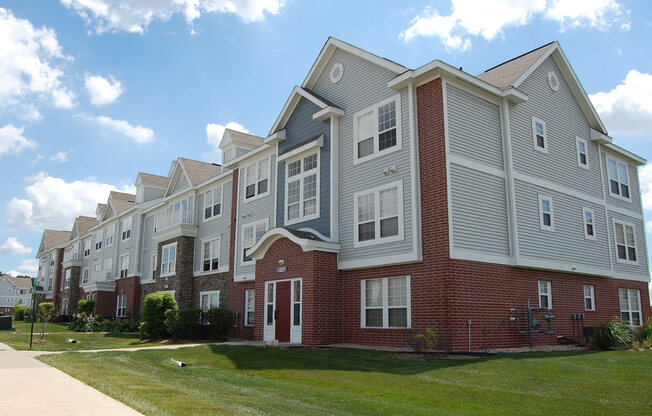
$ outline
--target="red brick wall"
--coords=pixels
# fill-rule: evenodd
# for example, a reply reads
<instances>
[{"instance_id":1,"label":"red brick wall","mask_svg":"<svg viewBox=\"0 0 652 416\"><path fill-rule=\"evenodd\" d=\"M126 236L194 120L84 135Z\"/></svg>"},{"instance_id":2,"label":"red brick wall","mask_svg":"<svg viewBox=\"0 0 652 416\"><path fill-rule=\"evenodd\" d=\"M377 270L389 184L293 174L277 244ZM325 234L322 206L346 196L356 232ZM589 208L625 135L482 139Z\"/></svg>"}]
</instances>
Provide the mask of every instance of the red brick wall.
<instances>
[{"instance_id":1,"label":"red brick wall","mask_svg":"<svg viewBox=\"0 0 652 416\"><path fill-rule=\"evenodd\" d=\"M117 303L115 292L102 291L95 292L95 299L96 300L95 313L97 314L109 316L115 316L116 311Z\"/></svg>"},{"instance_id":2,"label":"red brick wall","mask_svg":"<svg viewBox=\"0 0 652 416\"><path fill-rule=\"evenodd\" d=\"M116 287L115 291L116 297L116 304L114 307L113 315L114 317L117 309L117 295L122 294L127 294L127 315L133 318L139 318L140 314L140 299L141 295L140 276L135 276L133 277L118 279L116 282Z\"/></svg>"}]
</instances>

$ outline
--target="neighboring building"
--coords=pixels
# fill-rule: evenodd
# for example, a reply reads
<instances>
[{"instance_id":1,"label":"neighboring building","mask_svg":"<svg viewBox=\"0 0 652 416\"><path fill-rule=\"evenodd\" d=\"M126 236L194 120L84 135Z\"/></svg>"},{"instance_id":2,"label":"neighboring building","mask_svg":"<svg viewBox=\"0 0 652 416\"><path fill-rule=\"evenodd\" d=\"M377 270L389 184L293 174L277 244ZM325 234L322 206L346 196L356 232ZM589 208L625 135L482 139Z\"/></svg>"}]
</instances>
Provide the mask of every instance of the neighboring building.
<instances>
[{"instance_id":1,"label":"neighboring building","mask_svg":"<svg viewBox=\"0 0 652 416\"><path fill-rule=\"evenodd\" d=\"M43 234L36 257L39 261L38 276L37 286L42 288L42 292L37 292L49 302L54 302L57 310L61 310L62 296L61 289L63 270L63 261L64 247L70 239L71 232L67 231L53 230L46 229Z\"/></svg>"},{"instance_id":2,"label":"neighboring building","mask_svg":"<svg viewBox=\"0 0 652 416\"><path fill-rule=\"evenodd\" d=\"M23 277L21 278L4 275L0 277L0 311L5 315L12 315L15 305L20 304L26 305L29 308L31 308L32 300L32 282L30 278Z\"/></svg>"},{"instance_id":3,"label":"neighboring building","mask_svg":"<svg viewBox=\"0 0 652 416\"><path fill-rule=\"evenodd\" d=\"M412 70L330 37L301 86L295 86L266 138L226 129L221 145L223 166L181 158L173 162L167 177L138 173L136 196L112 192L106 205L99 204L94 224L81 227L79 218L70 236L57 246L64 254L64 279L56 284L68 300L61 302L68 312L81 297L97 299L96 312L114 316L138 315L145 295L158 291L171 291L181 307L229 307L235 312L237 336L257 340L312 344L346 343L411 346L415 335L433 327L448 349L459 350L527 345L528 337L517 332L516 312L525 328L526 303L549 310L554 315L553 334L537 334L535 343L557 343L557 336L580 337L579 326L592 326L614 317L638 326L649 317L648 263L637 167L646 161L614 144L556 41L474 76L437 60ZM39 278L58 273L50 258L55 246L38 251L43 264L53 264Z\"/></svg>"}]
</instances>

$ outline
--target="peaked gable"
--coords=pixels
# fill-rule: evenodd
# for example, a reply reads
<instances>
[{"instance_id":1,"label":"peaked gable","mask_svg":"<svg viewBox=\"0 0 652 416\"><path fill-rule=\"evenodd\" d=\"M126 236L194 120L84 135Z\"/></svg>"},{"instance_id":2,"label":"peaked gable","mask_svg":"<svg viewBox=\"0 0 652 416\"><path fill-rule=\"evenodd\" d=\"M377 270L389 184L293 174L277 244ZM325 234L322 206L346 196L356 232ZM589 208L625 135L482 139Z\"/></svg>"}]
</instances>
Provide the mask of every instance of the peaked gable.
<instances>
[{"instance_id":1,"label":"peaked gable","mask_svg":"<svg viewBox=\"0 0 652 416\"><path fill-rule=\"evenodd\" d=\"M343 114L343 110L341 108L310 90L299 86L295 86L292 91L278 117L269 133L271 135L283 129L300 100L303 98L309 101L315 105L320 109L325 109L330 108Z\"/></svg>"}]
</instances>

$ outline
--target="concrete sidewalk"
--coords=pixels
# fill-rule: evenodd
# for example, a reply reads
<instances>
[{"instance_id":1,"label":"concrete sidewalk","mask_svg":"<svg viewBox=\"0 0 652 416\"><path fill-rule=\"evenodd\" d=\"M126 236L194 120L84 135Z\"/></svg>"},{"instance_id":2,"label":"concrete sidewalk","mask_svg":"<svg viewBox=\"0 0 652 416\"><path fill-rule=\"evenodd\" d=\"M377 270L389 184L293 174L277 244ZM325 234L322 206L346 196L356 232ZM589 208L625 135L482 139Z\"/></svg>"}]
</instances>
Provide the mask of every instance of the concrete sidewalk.
<instances>
[{"instance_id":1,"label":"concrete sidewalk","mask_svg":"<svg viewBox=\"0 0 652 416\"><path fill-rule=\"evenodd\" d=\"M36 360L23 352L16 351L0 342L0 404L0 413L8 415L42 415L57 416L61 415L90 414L99 416L134 415L142 414L58 370Z\"/></svg>"}]
</instances>

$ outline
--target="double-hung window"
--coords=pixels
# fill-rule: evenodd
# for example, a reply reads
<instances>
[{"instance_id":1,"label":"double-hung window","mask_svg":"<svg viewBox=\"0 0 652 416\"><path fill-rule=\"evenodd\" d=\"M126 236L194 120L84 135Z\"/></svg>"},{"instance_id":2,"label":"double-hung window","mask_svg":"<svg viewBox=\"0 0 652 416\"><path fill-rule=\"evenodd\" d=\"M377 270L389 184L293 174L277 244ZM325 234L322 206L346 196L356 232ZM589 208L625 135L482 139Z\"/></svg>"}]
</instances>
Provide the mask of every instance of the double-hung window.
<instances>
[{"instance_id":1,"label":"double-hung window","mask_svg":"<svg viewBox=\"0 0 652 416\"><path fill-rule=\"evenodd\" d=\"M360 111L353 115L355 140L354 149L355 154L354 163L361 162L396 150L400 150L401 146L401 139L400 94L389 99Z\"/></svg>"},{"instance_id":2,"label":"double-hung window","mask_svg":"<svg viewBox=\"0 0 652 416\"><path fill-rule=\"evenodd\" d=\"M95 251L100 251L102 248L103 239L103 235L102 231L101 231L96 234L95 233L93 237L95 244Z\"/></svg>"},{"instance_id":3,"label":"double-hung window","mask_svg":"<svg viewBox=\"0 0 652 416\"><path fill-rule=\"evenodd\" d=\"M158 267L157 265L158 261L158 255L156 254L152 254L151 257L151 279L154 280L155 278L155 273Z\"/></svg>"},{"instance_id":4,"label":"double-hung window","mask_svg":"<svg viewBox=\"0 0 652 416\"><path fill-rule=\"evenodd\" d=\"M610 194L612 195L621 197L629 200L630 198L629 184L628 165L621 161L608 156L607 157L608 173Z\"/></svg>"},{"instance_id":5,"label":"double-hung window","mask_svg":"<svg viewBox=\"0 0 652 416\"><path fill-rule=\"evenodd\" d=\"M538 281L539 305L540 308L552 309L552 300L551 281Z\"/></svg>"},{"instance_id":6,"label":"double-hung window","mask_svg":"<svg viewBox=\"0 0 652 416\"><path fill-rule=\"evenodd\" d=\"M635 235L634 228L632 224L621 222L614 220L614 228L616 249L617 261L620 263L628 263L637 264L637 257Z\"/></svg>"},{"instance_id":7,"label":"double-hung window","mask_svg":"<svg viewBox=\"0 0 652 416\"><path fill-rule=\"evenodd\" d=\"M116 317L126 317L127 313L127 295L125 294L119 294L117 297L117 302Z\"/></svg>"},{"instance_id":8,"label":"double-hung window","mask_svg":"<svg viewBox=\"0 0 652 416\"><path fill-rule=\"evenodd\" d=\"M641 312L640 291L636 289L626 289L620 288L619 291L621 318L622 322L627 322L632 326L641 326Z\"/></svg>"},{"instance_id":9,"label":"double-hung window","mask_svg":"<svg viewBox=\"0 0 652 416\"><path fill-rule=\"evenodd\" d=\"M208 291L200 292L200 309L205 312L212 308L219 308L219 302L220 290L214 291Z\"/></svg>"},{"instance_id":10,"label":"double-hung window","mask_svg":"<svg viewBox=\"0 0 652 416\"><path fill-rule=\"evenodd\" d=\"M400 181L378 187L371 190L354 193L355 236L354 247L359 247L388 242L403 240L403 201L402 182Z\"/></svg>"},{"instance_id":11,"label":"double-hung window","mask_svg":"<svg viewBox=\"0 0 652 416\"><path fill-rule=\"evenodd\" d=\"M120 278L124 278L128 276L129 262L129 256L128 254L120 257Z\"/></svg>"},{"instance_id":12,"label":"double-hung window","mask_svg":"<svg viewBox=\"0 0 652 416\"><path fill-rule=\"evenodd\" d=\"M396 277L372 279L361 280L361 326L364 328L410 328L410 281L408 275L401 277Z\"/></svg>"},{"instance_id":13,"label":"double-hung window","mask_svg":"<svg viewBox=\"0 0 652 416\"><path fill-rule=\"evenodd\" d=\"M584 285L583 288L584 294L584 298L585 310L590 311L595 311L595 299L594 286L592 285Z\"/></svg>"},{"instance_id":14,"label":"double-hung window","mask_svg":"<svg viewBox=\"0 0 652 416\"><path fill-rule=\"evenodd\" d=\"M177 242L169 244L162 247L161 268L161 276L169 276L175 274Z\"/></svg>"},{"instance_id":15,"label":"double-hung window","mask_svg":"<svg viewBox=\"0 0 652 416\"><path fill-rule=\"evenodd\" d=\"M286 166L286 208L285 212L286 218L286 225L319 217L319 152L317 152L290 162Z\"/></svg>"},{"instance_id":16,"label":"double-hung window","mask_svg":"<svg viewBox=\"0 0 652 416\"><path fill-rule=\"evenodd\" d=\"M538 195L539 206L539 210L540 230L554 231L553 209L553 205L552 198L542 195Z\"/></svg>"},{"instance_id":17,"label":"double-hung window","mask_svg":"<svg viewBox=\"0 0 652 416\"><path fill-rule=\"evenodd\" d=\"M216 218L221 215L222 197L222 187L218 186L204 193L204 220L208 220L212 218Z\"/></svg>"},{"instance_id":18,"label":"double-hung window","mask_svg":"<svg viewBox=\"0 0 652 416\"><path fill-rule=\"evenodd\" d=\"M243 263L247 262L252 261L251 257L247 256L247 249L251 248L262 236L267 230L268 226L268 220L264 219L256 222L244 225L242 231L242 238L243 254L242 261Z\"/></svg>"},{"instance_id":19,"label":"double-hung window","mask_svg":"<svg viewBox=\"0 0 652 416\"><path fill-rule=\"evenodd\" d=\"M89 257L91 252L91 241L89 238L88 240L84 240L83 245L84 243L84 257Z\"/></svg>"},{"instance_id":20,"label":"double-hung window","mask_svg":"<svg viewBox=\"0 0 652 416\"><path fill-rule=\"evenodd\" d=\"M114 242L115 230L115 223L108 226L105 230L105 237L106 245L104 246L108 247L113 246Z\"/></svg>"},{"instance_id":21,"label":"double-hung window","mask_svg":"<svg viewBox=\"0 0 652 416\"><path fill-rule=\"evenodd\" d=\"M577 156L578 166L587 169L589 169L588 149L588 145L586 140L578 137L576 139L577 152Z\"/></svg>"},{"instance_id":22,"label":"double-hung window","mask_svg":"<svg viewBox=\"0 0 652 416\"><path fill-rule=\"evenodd\" d=\"M596 240L595 228L594 213L593 209L583 207L582 210L584 229L584 233L585 239Z\"/></svg>"},{"instance_id":23,"label":"double-hung window","mask_svg":"<svg viewBox=\"0 0 652 416\"><path fill-rule=\"evenodd\" d=\"M67 269L65 272L64 284L64 288L68 288L70 286L71 274L71 269Z\"/></svg>"},{"instance_id":24,"label":"double-hung window","mask_svg":"<svg viewBox=\"0 0 652 416\"><path fill-rule=\"evenodd\" d=\"M255 289L249 289L245 291L245 309L244 326L254 326L254 317L255 295Z\"/></svg>"},{"instance_id":25,"label":"double-hung window","mask_svg":"<svg viewBox=\"0 0 652 416\"><path fill-rule=\"evenodd\" d=\"M108 258L110 259L105 259L104 262L103 266L105 275L103 280L113 280L113 268L112 270L113 264L113 258Z\"/></svg>"},{"instance_id":26,"label":"double-hung window","mask_svg":"<svg viewBox=\"0 0 652 416\"><path fill-rule=\"evenodd\" d=\"M82 283L84 284L88 282L89 280L89 270L88 268L84 268L82 271Z\"/></svg>"},{"instance_id":27,"label":"double-hung window","mask_svg":"<svg viewBox=\"0 0 652 416\"><path fill-rule=\"evenodd\" d=\"M51 253L50 256L50 267L54 267L55 261L55 253Z\"/></svg>"},{"instance_id":28,"label":"double-hung window","mask_svg":"<svg viewBox=\"0 0 652 416\"><path fill-rule=\"evenodd\" d=\"M268 194L269 184L270 166L269 159L268 157L249 165L244 169L245 173L245 199L249 199L266 194Z\"/></svg>"},{"instance_id":29,"label":"double-hung window","mask_svg":"<svg viewBox=\"0 0 652 416\"><path fill-rule=\"evenodd\" d=\"M121 221L121 240L124 241L130 239L131 235L132 221L132 217L130 216Z\"/></svg>"},{"instance_id":30,"label":"double-hung window","mask_svg":"<svg viewBox=\"0 0 652 416\"><path fill-rule=\"evenodd\" d=\"M548 153L548 141L546 128L546 124L544 121L533 116L532 119L533 143L534 149L540 151L544 153Z\"/></svg>"},{"instance_id":31,"label":"double-hung window","mask_svg":"<svg viewBox=\"0 0 652 416\"><path fill-rule=\"evenodd\" d=\"M221 240L220 238L208 241L204 241L202 245L202 272L214 271L218 270L219 264L219 260Z\"/></svg>"}]
</instances>

